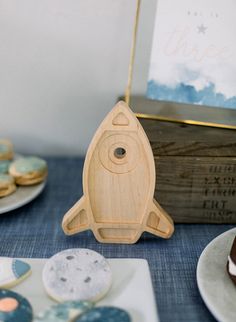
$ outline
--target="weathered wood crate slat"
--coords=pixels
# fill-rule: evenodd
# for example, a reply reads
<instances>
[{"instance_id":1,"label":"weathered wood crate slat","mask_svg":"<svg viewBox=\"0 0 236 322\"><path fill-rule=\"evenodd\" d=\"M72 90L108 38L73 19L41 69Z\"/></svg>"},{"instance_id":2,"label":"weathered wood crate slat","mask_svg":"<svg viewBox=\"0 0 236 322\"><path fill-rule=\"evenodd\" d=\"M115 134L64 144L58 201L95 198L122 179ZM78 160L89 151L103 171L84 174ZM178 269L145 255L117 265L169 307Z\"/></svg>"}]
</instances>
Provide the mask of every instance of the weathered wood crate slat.
<instances>
[{"instance_id":1,"label":"weathered wood crate slat","mask_svg":"<svg viewBox=\"0 0 236 322\"><path fill-rule=\"evenodd\" d=\"M223 129L200 126L157 121L158 120L139 119L144 128L151 143L155 159L156 169L156 184L155 197L176 222L189 223L236 223L236 131Z\"/></svg>"}]
</instances>

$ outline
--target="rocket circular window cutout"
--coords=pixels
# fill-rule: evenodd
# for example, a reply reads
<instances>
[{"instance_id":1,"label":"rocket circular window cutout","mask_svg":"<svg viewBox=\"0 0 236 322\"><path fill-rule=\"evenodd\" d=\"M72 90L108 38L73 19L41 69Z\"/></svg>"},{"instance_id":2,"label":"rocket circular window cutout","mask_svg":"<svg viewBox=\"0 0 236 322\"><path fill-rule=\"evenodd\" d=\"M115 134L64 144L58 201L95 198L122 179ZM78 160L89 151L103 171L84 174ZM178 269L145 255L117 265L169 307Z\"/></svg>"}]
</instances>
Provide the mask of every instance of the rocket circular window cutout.
<instances>
[{"instance_id":1,"label":"rocket circular window cutout","mask_svg":"<svg viewBox=\"0 0 236 322\"><path fill-rule=\"evenodd\" d=\"M93 138L86 155L83 173L83 190L84 194L80 200L66 213L63 219L62 226L65 233L69 235L81 232L88 229L92 230L97 240L106 243L135 243L140 237L143 231L149 232L157 236L168 238L172 235L174 228L173 221L155 200L153 197L155 189L155 165L152 150L147 137L140 123L126 103L121 101L116 104L101 124Z\"/></svg>"},{"instance_id":2,"label":"rocket circular window cutout","mask_svg":"<svg viewBox=\"0 0 236 322\"><path fill-rule=\"evenodd\" d=\"M137 143L137 137L135 133L128 133L125 135L121 133L115 133L106 131L101 137L101 141L98 146L99 160L104 168L113 173L126 173L134 170L136 167L140 159L141 146Z\"/></svg>"},{"instance_id":3,"label":"rocket circular window cutout","mask_svg":"<svg viewBox=\"0 0 236 322\"><path fill-rule=\"evenodd\" d=\"M114 154L116 158L120 159L124 158L124 157L126 154L126 150L124 148L120 147L119 147L115 149Z\"/></svg>"}]
</instances>

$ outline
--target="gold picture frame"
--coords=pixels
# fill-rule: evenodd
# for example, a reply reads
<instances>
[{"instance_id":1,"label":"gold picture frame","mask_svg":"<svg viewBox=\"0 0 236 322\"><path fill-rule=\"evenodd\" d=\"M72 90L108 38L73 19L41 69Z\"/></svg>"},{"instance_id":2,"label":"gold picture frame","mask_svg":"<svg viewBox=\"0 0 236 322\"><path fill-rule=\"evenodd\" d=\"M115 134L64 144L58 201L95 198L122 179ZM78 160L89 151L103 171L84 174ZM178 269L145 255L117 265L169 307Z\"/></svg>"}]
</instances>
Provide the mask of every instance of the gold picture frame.
<instances>
[{"instance_id":1,"label":"gold picture frame","mask_svg":"<svg viewBox=\"0 0 236 322\"><path fill-rule=\"evenodd\" d=\"M179 123L215 127L236 130L236 109L219 108L215 107L194 105L153 100L146 98L146 92L148 76L149 64L151 50L157 0L152 0L146 1L136 0L136 12L135 16L130 59L128 78L128 82L125 94L125 100L131 107L138 118L152 119L156 120ZM138 95L134 95L131 93L142 93ZM140 47L145 48L145 50L140 50Z\"/></svg>"}]
</instances>

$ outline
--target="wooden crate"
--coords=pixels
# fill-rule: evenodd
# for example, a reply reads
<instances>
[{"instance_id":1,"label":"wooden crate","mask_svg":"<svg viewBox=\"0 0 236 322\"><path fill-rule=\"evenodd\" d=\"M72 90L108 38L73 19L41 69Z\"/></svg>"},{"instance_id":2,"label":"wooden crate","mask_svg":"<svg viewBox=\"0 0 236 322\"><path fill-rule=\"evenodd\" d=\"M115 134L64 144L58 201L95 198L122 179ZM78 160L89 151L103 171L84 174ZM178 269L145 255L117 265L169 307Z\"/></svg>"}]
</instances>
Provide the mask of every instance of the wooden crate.
<instances>
[{"instance_id":1,"label":"wooden crate","mask_svg":"<svg viewBox=\"0 0 236 322\"><path fill-rule=\"evenodd\" d=\"M151 143L155 159L156 169L156 186L155 197L162 206L172 217L176 223L236 223L236 131L195 125L189 125L138 118L144 128Z\"/></svg>"}]
</instances>

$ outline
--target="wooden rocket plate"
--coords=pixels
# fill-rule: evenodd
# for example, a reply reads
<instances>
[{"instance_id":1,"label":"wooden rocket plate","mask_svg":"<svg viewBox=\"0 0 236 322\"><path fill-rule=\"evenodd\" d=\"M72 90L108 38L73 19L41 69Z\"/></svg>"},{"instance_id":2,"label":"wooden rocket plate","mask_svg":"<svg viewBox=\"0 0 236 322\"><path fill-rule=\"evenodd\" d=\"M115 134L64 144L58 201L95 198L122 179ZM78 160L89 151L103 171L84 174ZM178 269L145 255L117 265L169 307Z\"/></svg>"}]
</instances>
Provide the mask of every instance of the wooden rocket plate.
<instances>
[{"instance_id":1,"label":"wooden rocket plate","mask_svg":"<svg viewBox=\"0 0 236 322\"><path fill-rule=\"evenodd\" d=\"M234 238L236 234L236 227L222 234L209 243L202 253L199 259L197 269L197 281L200 293L207 307L218 321L223 322L236 322L236 288L228 275L226 268L227 259L231 249Z\"/></svg>"},{"instance_id":2,"label":"wooden rocket plate","mask_svg":"<svg viewBox=\"0 0 236 322\"><path fill-rule=\"evenodd\" d=\"M150 273L147 261L143 259L108 259L113 273L113 281L111 289L105 297L97 303L98 306L107 305L113 305L124 309L128 311L132 318L132 322L142 322L146 321L151 322L158 322L159 320L156 308L155 298L154 296ZM32 271L32 275L23 282L12 289L26 297L31 303L36 314L45 309L49 306L56 303L48 297L45 292L42 281L42 270L47 259L22 259L31 265Z\"/></svg>"},{"instance_id":3,"label":"wooden rocket plate","mask_svg":"<svg viewBox=\"0 0 236 322\"><path fill-rule=\"evenodd\" d=\"M143 231L147 231L158 236L165 238L169 238L172 234L174 230L172 219L168 215L161 207L153 197L155 188L155 165L151 147L147 137L141 125L127 104L121 101L117 103L102 122L94 136L87 152L83 172L83 189L84 195L64 216L62 224L62 228L66 234L71 235L88 229L92 230L97 240L106 243L135 243L139 238Z\"/></svg>"}]
</instances>

